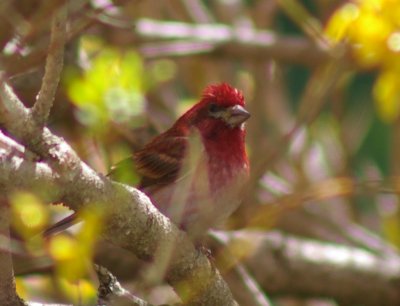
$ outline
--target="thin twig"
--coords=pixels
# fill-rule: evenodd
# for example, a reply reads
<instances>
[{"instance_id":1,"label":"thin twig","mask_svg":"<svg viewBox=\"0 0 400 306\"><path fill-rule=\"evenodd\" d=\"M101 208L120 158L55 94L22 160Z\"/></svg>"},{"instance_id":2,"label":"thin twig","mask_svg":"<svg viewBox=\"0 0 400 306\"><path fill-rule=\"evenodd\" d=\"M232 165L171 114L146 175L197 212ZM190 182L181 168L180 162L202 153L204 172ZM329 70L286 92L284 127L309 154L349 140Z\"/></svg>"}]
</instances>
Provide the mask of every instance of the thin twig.
<instances>
[{"instance_id":1,"label":"thin twig","mask_svg":"<svg viewBox=\"0 0 400 306\"><path fill-rule=\"evenodd\" d=\"M12 150L13 152L14 153L20 155L18 156L22 156L24 153L24 147L16 142L10 138L5 136L3 132L1 130L0 133L0 148Z\"/></svg>"},{"instance_id":2,"label":"thin twig","mask_svg":"<svg viewBox=\"0 0 400 306\"><path fill-rule=\"evenodd\" d=\"M39 126L43 126L47 121L55 96L63 66L64 56L64 47L66 39L66 30L67 10L65 7L61 7L56 11L54 13L51 29L51 34L49 48L45 68L45 73L42 80L42 84L35 103L32 110L32 116Z\"/></svg>"},{"instance_id":3,"label":"thin twig","mask_svg":"<svg viewBox=\"0 0 400 306\"><path fill-rule=\"evenodd\" d=\"M214 251L215 261L218 268L224 276L224 278L228 283L235 297L240 304L240 305L255 306L271 306L272 304L268 297L266 292L262 292L262 290L253 277L247 270L247 268L239 262L237 255L233 253L233 249L228 247L227 238L229 234L226 235L222 232L212 230L209 233L209 237L213 240L210 240L209 245L216 248Z\"/></svg>"},{"instance_id":4,"label":"thin twig","mask_svg":"<svg viewBox=\"0 0 400 306\"><path fill-rule=\"evenodd\" d=\"M133 295L128 291L124 288L121 285L115 276L109 271L105 268L98 265L94 265L95 270L97 274L99 281L98 297L99 299L98 304L103 305L113 304L116 302L120 301L127 305L138 306L155 306Z\"/></svg>"}]
</instances>

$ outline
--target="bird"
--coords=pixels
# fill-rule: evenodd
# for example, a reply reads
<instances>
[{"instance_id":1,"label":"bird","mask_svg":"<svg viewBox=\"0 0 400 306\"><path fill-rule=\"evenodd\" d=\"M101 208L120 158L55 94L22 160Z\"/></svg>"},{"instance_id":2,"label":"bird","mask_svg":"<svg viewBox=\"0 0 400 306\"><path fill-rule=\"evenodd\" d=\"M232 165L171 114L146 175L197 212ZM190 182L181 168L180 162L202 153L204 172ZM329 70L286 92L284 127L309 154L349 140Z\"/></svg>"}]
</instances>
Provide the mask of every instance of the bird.
<instances>
[{"instance_id":1,"label":"bird","mask_svg":"<svg viewBox=\"0 0 400 306\"><path fill-rule=\"evenodd\" d=\"M195 239L204 235L208 229L218 226L230 216L237 208L241 201L250 170L245 144L245 123L251 115L245 108L245 100L243 94L237 89L226 83L208 85L204 90L200 100L176 120L170 128L157 136L129 158L113 167L109 176L133 166L135 172L141 177L140 184L136 187L147 195L160 212ZM45 235L50 235L66 228L76 221L76 212L46 230Z\"/></svg>"}]
</instances>

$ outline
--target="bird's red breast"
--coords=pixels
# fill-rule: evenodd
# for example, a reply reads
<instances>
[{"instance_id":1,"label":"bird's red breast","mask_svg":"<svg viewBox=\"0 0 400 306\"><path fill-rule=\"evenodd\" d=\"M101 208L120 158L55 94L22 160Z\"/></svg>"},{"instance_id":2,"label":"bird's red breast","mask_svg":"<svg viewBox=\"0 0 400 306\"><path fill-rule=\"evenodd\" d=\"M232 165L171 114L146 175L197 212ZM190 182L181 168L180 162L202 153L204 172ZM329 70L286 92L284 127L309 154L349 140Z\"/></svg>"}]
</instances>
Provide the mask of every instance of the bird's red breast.
<instances>
[{"instance_id":1,"label":"bird's red breast","mask_svg":"<svg viewBox=\"0 0 400 306\"><path fill-rule=\"evenodd\" d=\"M243 95L236 89L224 83L219 85L211 85L205 89L201 100L179 118L171 128L155 138L134 156L135 163L138 171L143 177L140 187L149 196L160 211L169 217L177 224L186 229L194 228L203 231L215 225L220 222L236 209L240 202L240 193L247 179L249 171L249 165L245 147L245 130L244 123L249 117L249 113L244 109L245 103Z\"/></svg>"}]
</instances>

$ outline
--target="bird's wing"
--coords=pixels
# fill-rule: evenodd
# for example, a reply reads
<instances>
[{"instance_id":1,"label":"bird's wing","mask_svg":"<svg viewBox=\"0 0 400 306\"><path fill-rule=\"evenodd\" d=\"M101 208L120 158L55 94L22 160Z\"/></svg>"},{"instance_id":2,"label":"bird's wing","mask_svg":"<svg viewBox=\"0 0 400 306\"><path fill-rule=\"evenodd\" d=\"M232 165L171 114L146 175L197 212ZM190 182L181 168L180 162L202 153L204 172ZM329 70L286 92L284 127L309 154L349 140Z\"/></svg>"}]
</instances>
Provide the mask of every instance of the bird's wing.
<instances>
[{"instance_id":1,"label":"bird's wing","mask_svg":"<svg viewBox=\"0 0 400 306\"><path fill-rule=\"evenodd\" d=\"M143 149L134 154L133 159L137 173L141 176L141 181L138 187L141 189L153 186L160 186L169 184L175 181L178 177L186 151L188 143L187 137L179 136L170 136L168 137L157 137Z\"/></svg>"}]
</instances>

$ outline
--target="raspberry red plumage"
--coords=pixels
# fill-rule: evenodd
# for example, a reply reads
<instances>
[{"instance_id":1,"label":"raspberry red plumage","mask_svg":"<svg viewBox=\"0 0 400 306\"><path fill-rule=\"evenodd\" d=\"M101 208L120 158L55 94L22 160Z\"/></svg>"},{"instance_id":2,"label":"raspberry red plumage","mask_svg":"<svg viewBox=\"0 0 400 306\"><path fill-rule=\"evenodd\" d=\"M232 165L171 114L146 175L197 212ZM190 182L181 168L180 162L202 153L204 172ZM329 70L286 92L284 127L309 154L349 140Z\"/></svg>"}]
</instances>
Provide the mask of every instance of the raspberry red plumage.
<instances>
[{"instance_id":1,"label":"raspberry red plumage","mask_svg":"<svg viewBox=\"0 0 400 306\"><path fill-rule=\"evenodd\" d=\"M201 100L179 118L171 128L153 140L134 156L135 163L138 171L143 177L141 185L142 190L149 195L155 205L167 216L187 230L198 235L226 218L240 204L240 192L247 178L249 166L245 148L245 131L243 123L250 116L244 108L245 102L242 94L236 89L224 83L219 85L211 85L205 89ZM201 141L201 157L197 164L192 165L187 169L183 169L184 160L188 154L189 140L198 134ZM176 194L183 191L188 185L190 189L182 202L183 207L176 212ZM190 182L182 182L182 177L188 179L187 171L193 174Z\"/></svg>"},{"instance_id":2,"label":"raspberry red plumage","mask_svg":"<svg viewBox=\"0 0 400 306\"><path fill-rule=\"evenodd\" d=\"M248 177L249 167L245 146L245 132L244 123L251 115L244 109L245 101L241 92L225 83L215 85L210 85L203 92L202 99L179 118L172 127L152 140L141 150L135 153L133 157L137 173L142 177L139 188L149 196L156 207L173 221L194 236L202 235L207 229L216 225L228 217L239 205L241 193ZM50 232L54 231L53 227Z\"/></svg>"}]
</instances>

